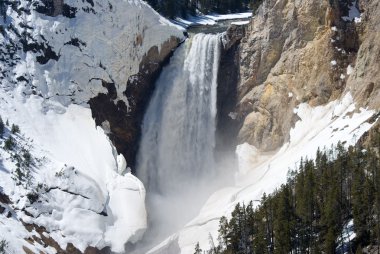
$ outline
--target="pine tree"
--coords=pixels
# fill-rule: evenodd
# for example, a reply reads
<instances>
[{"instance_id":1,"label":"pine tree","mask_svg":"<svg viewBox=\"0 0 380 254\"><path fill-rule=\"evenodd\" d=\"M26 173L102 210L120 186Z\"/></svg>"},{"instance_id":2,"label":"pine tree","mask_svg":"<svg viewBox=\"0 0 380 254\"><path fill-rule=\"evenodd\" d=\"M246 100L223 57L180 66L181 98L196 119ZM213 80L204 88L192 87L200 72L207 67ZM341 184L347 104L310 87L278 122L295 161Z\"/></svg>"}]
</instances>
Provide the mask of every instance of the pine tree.
<instances>
[{"instance_id":1,"label":"pine tree","mask_svg":"<svg viewBox=\"0 0 380 254\"><path fill-rule=\"evenodd\" d=\"M199 242L198 242L195 247L195 251L194 254L202 254L202 249L200 247Z\"/></svg>"},{"instance_id":2,"label":"pine tree","mask_svg":"<svg viewBox=\"0 0 380 254\"><path fill-rule=\"evenodd\" d=\"M214 249L224 254L261 253L267 254L278 253L332 253L341 252L344 247L348 253L362 253L362 248L369 245L378 246L377 250L380 254L380 191L380 163L378 146L374 149L353 148L345 149L340 143L335 149L324 152L318 150L315 162L311 160L301 160L298 173L289 175L287 183L270 196L263 195L260 204L255 211L251 202L248 206L237 204L229 222L226 218L221 218L220 233L220 241L221 245ZM353 218L356 237L352 243L343 238L343 227Z\"/></svg>"},{"instance_id":3,"label":"pine tree","mask_svg":"<svg viewBox=\"0 0 380 254\"><path fill-rule=\"evenodd\" d=\"M362 158L363 154L358 154L358 156L354 157L355 162L354 163L353 173L352 192L352 212L354 220L355 230L358 239L362 241L368 237L367 223L368 217L368 203L369 201L366 196L366 184L367 180L363 169Z\"/></svg>"},{"instance_id":4,"label":"pine tree","mask_svg":"<svg viewBox=\"0 0 380 254\"><path fill-rule=\"evenodd\" d=\"M0 240L0 254L6 254L7 252L8 243L7 241L3 239L4 240Z\"/></svg>"},{"instance_id":5,"label":"pine tree","mask_svg":"<svg viewBox=\"0 0 380 254\"><path fill-rule=\"evenodd\" d=\"M4 17L3 18L4 24L6 21L6 16L7 8L7 4L5 0L0 0L0 16Z\"/></svg>"},{"instance_id":6,"label":"pine tree","mask_svg":"<svg viewBox=\"0 0 380 254\"><path fill-rule=\"evenodd\" d=\"M5 142L4 145L4 149L8 150L12 150L14 148L15 144L15 143L14 139L10 136L9 137Z\"/></svg>"},{"instance_id":7,"label":"pine tree","mask_svg":"<svg viewBox=\"0 0 380 254\"><path fill-rule=\"evenodd\" d=\"M20 132L20 129L18 125L12 124L11 130L12 134L15 134Z\"/></svg>"},{"instance_id":8,"label":"pine tree","mask_svg":"<svg viewBox=\"0 0 380 254\"><path fill-rule=\"evenodd\" d=\"M0 118L0 138L2 138L4 133L4 127L5 129L4 123L1 117Z\"/></svg>"},{"instance_id":9,"label":"pine tree","mask_svg":"<svg viewBox=\"0 0 380 254\"><path fill-rule=\"evenodd\" d=\"M266 236L266 223L263 209L260 209L257 213L257 221L256 219L257 226L257 232L254 236L253 241L253 252L259 254L269 254L267 246L268 239L267 241Z\"/></svg>"},{"instance_id":10,"label":"pine tree","mask_svg":"<svg viewBox=\"0 0 380 254\"><path fill-rule=\"evenodd\" d=\"M219 235L221 238L222 242L220 243L224 249L228 249L229 248L229 244L230 230L228 221L226 217L224 216L220 218L219 227L218 233L219 231Z\"/></svg>"},{"instance_id":11,"label":"pine tree","mask_svg":"<svg viewBox=\"0 0 380 254\"><path fill-rule=\"evenodd\" d=\"M279 198L276 200L275 213L274 230L275 240L276 238L275 245L275 249L274 253L287 253L291 252L292 248L292 231L293 225L293 216L291 204L291 192L288 186L282 186L280 191L278 194Z\"/></svg>"}]
</instances>

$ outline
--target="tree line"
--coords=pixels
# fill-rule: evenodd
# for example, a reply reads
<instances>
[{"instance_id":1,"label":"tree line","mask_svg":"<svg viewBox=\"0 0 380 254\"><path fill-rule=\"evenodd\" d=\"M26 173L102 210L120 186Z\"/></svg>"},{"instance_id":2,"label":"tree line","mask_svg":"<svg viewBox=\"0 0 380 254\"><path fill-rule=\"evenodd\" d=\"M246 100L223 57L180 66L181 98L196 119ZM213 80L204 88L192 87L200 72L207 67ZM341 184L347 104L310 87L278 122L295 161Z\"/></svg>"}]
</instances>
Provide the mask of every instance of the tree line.
<instances>
[{"instance_id":1,"label":"tree line","mask_svg":"<svg viewBox=\"0 0 380 254\"><path fill-rule=\"evenodd\" d=\"M203 252L198 243L195 249L196 254L204 253L221 254L275 254L290 253L294 254L315 253L324 253L328 254L341 253L362 253L363 247L372 246L373 253L380 253L380 165L379 154L380 134L374 140L375 146L365 149L359 146L346 149L340 143L336 147L326 151L318 150L315 160L305 159L301 161L298 169L289 173L287 182L271 195L264 195L257 207L252 204L237 204L229 219L223 217L220 221L218 244L215 246L211 238L211 249ZM353 222L353 229L348 225Z\"/></svg>"},{"instance_id":2,"label":"tree line","mask_svg":"<svg viewBox=\"0 0 380 254\"><path fill-rule=\"evenodd\" d=\"M214 13L213 12L221 14L234 13L241 12L249 10L256 9L263 0L146 0L153 8L166 17L173 18L177 16L185 17L190 14L191 15L196 15L198 11L204 14Z\"/></svg>"}]
</instances>

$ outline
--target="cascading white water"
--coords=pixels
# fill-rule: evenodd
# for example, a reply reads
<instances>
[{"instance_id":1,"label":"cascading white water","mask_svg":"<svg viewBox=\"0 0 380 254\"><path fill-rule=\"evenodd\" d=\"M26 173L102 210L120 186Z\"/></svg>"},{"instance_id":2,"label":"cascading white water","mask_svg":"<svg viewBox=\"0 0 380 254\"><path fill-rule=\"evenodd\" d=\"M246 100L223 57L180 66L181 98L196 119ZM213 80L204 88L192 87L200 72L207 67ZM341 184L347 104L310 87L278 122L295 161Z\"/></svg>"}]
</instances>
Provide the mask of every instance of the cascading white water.
<instances>
[{"instance_id":1,"label":"cascading white water","mask_svg":"<svg viewBox=\"0 0 380 254\"><path fill-rule=\"evenodd\" d=\"M176 51L169 64L163 71L156 84L156 88L143 120L142 137L137 163L137 175L143 182L148 192L148 212L155 224L159 220L168 229L178 221L189 219L183 213L200 208L193 204L200 199L196 193L201 188L202 182L213 174L214 167L215 125L216 120L217 78L219 63L221 43L220 35L204 34L197 34L189 40Z\"/></svg>"}]
</instances>

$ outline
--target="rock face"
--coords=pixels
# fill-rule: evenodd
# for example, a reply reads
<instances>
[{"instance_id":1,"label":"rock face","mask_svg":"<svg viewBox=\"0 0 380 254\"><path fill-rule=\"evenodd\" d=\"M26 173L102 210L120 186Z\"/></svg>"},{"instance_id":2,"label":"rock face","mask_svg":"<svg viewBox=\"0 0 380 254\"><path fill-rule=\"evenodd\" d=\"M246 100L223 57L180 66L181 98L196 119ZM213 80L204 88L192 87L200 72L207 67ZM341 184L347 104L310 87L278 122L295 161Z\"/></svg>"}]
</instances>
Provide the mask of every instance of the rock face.
<instances>
[{"instance_id":1,"label":"rock face","mask_svg":"<svg viewBox=\"0 0 380 254\"><path fill-rule=\"evenodd\" d=\"M351 64L353 68L352 73L347 80L347 90L350 90L353 94L356 100L361 103L362 106L378 109L380 106L380 78L379 74L380 68L380 46L379 42L380 38L380 3L375 0L364 0L359 2L359 7L362 12L362 22L357 24L356 30L358 34L358 39L359 47L356 56L355 61Z\"/></svg>"},{"instance_id":2,"label":"rock face","mask_svg":"<svg viewBox=\"0 0 380 254\"><path fill-rule=\"evenodd\" d=\"M361 1L358 6L355 1L326 1L267 0L263 2L249 26L247 34L242 41L240 51L240 78L238 90L237 120L243 123L238 136L240 142L245 141L264 151L274 150L289 140L289 132L296 119L292 109L300 103L307 102L313 106L324 104L339 97L349 91L354 95L355 99L363 105L379 108L378 96L379 78L377 74L380 68L379 59L379 44L375 42L379 36L379 9L379 3L373 0ZM363 13L360 22L360 17L349 17L349 8L359 8Z\"/></svg>"},{"instance_id":3,"label":"rock face","mask_svg":"<svg viewBox=\"0 0 380 254\"><path fill-rule=\"evenodd\" d=\"M129 108L121 99L117 103L113 102L118 99L114 83L108 83L103 81L103 86L108 89L108 93L101 93L89 100L92 113L97 125L101 126L108 131L108 135L115 146L118 152L123 154L128 162L128 166L134 170L141 132L141 125L144 114L154 88L155 81L159 74L164 64L172 54L172 50L177 47L180 41L179 38L172 37L162 45L160 51L157 46L151 48L143 58L139 66L139 72L129 78L123 94L127 99L129 103Z\"/></svg>"},{"instance_id":4,"label":"rock face","mask_svg":"<svg viewBox=\"0 0 380 254\"><path fill-rule=\"evenodd\" d=\"M239 80L239 57L240 41L245 35L245 27L243 26L231 25L226 32L222 39L223 43L218 74L217 103L218 114L217 115L216 142L216 149L217 153L221 153L221 157L225 151L230 152L231 149L235 149L236 143L236 137L241 125L235 118L234 112L237 101L237 84Z\"/></svg>"}]
</instances>

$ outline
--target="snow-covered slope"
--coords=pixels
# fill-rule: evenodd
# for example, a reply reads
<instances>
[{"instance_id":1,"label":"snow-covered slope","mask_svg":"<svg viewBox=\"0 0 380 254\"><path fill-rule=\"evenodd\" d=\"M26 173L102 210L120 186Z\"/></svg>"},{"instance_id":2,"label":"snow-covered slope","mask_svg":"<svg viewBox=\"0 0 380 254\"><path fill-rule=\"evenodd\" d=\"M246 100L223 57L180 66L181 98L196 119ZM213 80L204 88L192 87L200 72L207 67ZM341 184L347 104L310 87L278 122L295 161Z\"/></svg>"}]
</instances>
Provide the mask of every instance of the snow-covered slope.
<instances>
[{"instance_id":1,"label":"snow-covered slope","mask_svg":"<svg viewBox=\"0 0 380 254\"><path fill-rule=\"evenodd\" d=\"M237 203L254 201L257 205L263 194L272 192L286 181L289 170L294 170L302 157L313 158L318 148L329 148L340 141L346 146L355 144L361 135L370 129L374 122L369 119L374 116L375 111L356 107L351 96L348 92L341 100L337 100L323 106L311 107L305 102L293 109L300 119L296 123L290 134L290 141L285 144L275 153L263 153L253 146L246 143L239 145L236 150L238 162L238 170L235 177L235 184L229 187L224 188L214 193L202 208L198 216L191 221L180 231L153 249L148 253L172 253L167 251L174 242L178 243L179 248L176 252L184 254L193 254L196 243L199 242L202 249L210 249L210 233L216 243L218 235L219 221L222 216L229 217Z\"/></svg>"},{"instance_id":2,"label":"snow-covered slope","mask_svg":"<svg viewBox=\"0 0 380 254\"><path fill-rule=\"evenodd\" d=\"M81 1L77 0L33 1L23 0L7 5L6 19L1 21L2 31L0 35L0 115L3 120L20 127L20 133L10 133L11 126L7 126L0 148L0 191L11 198L9 204L0 203L6 209L1 215L0 236L8 242L8 253L22 253L26 248L35 252L54 253L74 246L83 252L89 246L101 249L109 245L114 252L123 252L125 243L138 241L146 227L145 192L143 184L128 171L124 157L119 155L103 130L96 125L87 102L100 93L108 94L105 84L113 84L116 90L115 103L121 101L128 107L130 103L124 94L128 79L139 72L142 60L153 47L159 48L171 38L183 39L183 31L160 16L146 4L140 0L118 1ZM14 142L10 149L3 148L10 136ZM12 215L7 217L9 210Z\"/></svg>"}]
</instances>

